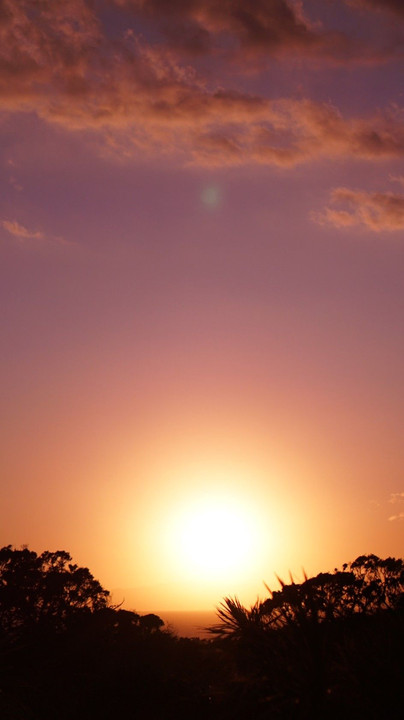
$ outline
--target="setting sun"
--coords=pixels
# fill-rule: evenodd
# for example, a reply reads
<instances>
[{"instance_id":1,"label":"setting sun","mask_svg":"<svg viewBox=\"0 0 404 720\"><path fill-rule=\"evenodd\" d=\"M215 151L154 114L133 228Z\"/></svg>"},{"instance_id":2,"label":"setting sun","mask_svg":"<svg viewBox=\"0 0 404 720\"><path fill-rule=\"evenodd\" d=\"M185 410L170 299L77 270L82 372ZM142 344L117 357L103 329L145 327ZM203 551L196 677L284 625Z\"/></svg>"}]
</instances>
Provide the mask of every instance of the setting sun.
<instances>
[{"instance_id":1,"label":"setting sun","mask_svg":"<svg viewBox=\"0 0 404 720\"><path fill-rule=\"evenodd\" d=\"M164 573L182 587L190 586L196 594L195 603L206 602L205 595L213 598L230 587L242 591L246 582L251 584L256 591L268 566L268 556L279 551L279 522L276 516L276 509L258 501L261 494L257 477L251 474L248 481L240 467L221 467L219 462L214 470L206 464L176 473L176 484L182 490L174 495L161 497L155 509L155 520L146 531L145 541L156 560L157 565L164 568ZM159 575L163 581L163 572Z\"/></svg>"},{"instance_id":2,"label":"setting sun","mask_svg":"<svg viewBox=\"0 0 404 720\"><path fill-rule=\"evenodd\" d=\"M63 548L112 592L115 603L143 611L209 611L230 594L249 604L281 579L326 571L369 551L386 558L403 552L404 303L404 118L403 77L404 1L400 0L230 0L226 2L155 0L0 0L1 158L0 261L1 402L0 471L1 483L0 544L27 545L39 553Z\"/></svg>"},{"instance_id":3,"label":"setting sun","mask_svg":"<svg viewBox=\"0 0 404 720\"><path fill-rule=\"evenodd\" d=\"M177 518L173 534L173 540L179 562L187 572L202 576L209 580L238 571L244 571L251 560L256 544L256 531L253 520L241 505L211 498L206 498L185 509Z\"/></svg>"},{"instance_id":4,"label":"setting sun","mask_svg":"<svg viewBox=\"0 0 404 720\"><path fill-rule=\"evenodd\" d=\"M100 720L120 717L212 720L308 717L398 717L404 702L388 709L393 687L401 688L391 648L401 660L403 640L392 622L380 576L390 578L391 560L404 554L404 93L404 0L0 0L0 340L0 648L13 663L0 669L0 718ZM386 619L363 625L355 608L371 608L371 593L385 599L373 608ZM368 555L369 582L357 593L362 564L352 564ZM339 607L355 609L344 629ZM289 631L289 617L297 619L296 638ZM202 638L202 643L177 642L177 637ZM352 565L355 575L332 571ZM271 630L279 624L279 644ZM353 653L343 673L343 657Z\"/></svg>"}]
</instances>

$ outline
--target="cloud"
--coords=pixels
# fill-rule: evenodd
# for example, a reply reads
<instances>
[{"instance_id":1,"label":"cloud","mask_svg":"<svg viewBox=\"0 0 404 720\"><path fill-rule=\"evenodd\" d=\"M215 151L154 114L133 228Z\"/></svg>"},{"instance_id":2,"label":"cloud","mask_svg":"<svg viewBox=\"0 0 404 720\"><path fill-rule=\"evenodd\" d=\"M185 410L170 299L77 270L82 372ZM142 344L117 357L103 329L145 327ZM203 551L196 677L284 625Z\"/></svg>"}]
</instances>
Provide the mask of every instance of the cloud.
<instances>
[{"instance_id":1,"label":"cloud","mask_svg":"<svg viewBox=\"0 0 404 720\"><path fill-rule=\"evenodd\" d=\"M390 175L389 179L390 179L391 182L396 182L404 186L404 176L398 176Z\"/></svg>"},{"instance_id":2,"label":"cloud","mask_svg":"<svg viewBox=\"0 0 404 720\"><path fill-rule=\"evenodd\" d=\"M44 243L55 245L62 245L67 246L76 245L74 243L67 241L61 236L48 236L40 231L31 230L15 220L2 220L0 224L8 234L19 241L31 240L32 241L41 241L41 244Z\"/></svg>"},{"instance_id":3,"label":"cloud","mask_svg":"<svg viewBox=\"0 0 404 720\"><path fill-rule=\"evenodd\" d=\"M15 190L18 192L20 192L24 189L23 187L14 176L10 176L8 181L10 186Z\"/></svg>"},{"instance_id":4,"label":"cloud","mask_svg":"<svg viewBox=\"0 0 404 720\"><path fill-rule=\"evenodd\" d=\"M252 3L245 0L190 0L186 2L179 0L115 0L116 5L130 9L158 24L166 36L182 48L181 37L187 35L194 40L188 49L195 54L211 50L215 43L220 43L220 36L229 35L244 49L262 49L269 53L275 52L282 48L308 50L323 42L325 35L304 16L301 3L291 3L284 0L256 0Z\"/></svg>"},{"instance_id":5,"label":"cloud","mask_svg":"<svg viewBox=\"0 0 404 720\"><path fill-rule=\"evenodd\" d=\"M397 521L404 520L404 512L400 512L399 514L393 515L388 518L389 521Z\"/></svg>"},{"instance_id":6,"label":"cloud","mask_svg":"<svg viewBox=\"0 0 404 720\"><path fill-rule=\"evenodd\" d=\"M248 122L226 129L226 107L221 115L221 126L197 138L193 152L194 158L206 164L256 163L288 167L326 157L354 157L358 159L373 160L402 157L404 153L404 130L400 114L388 112L372 118L344 118L334 105L303 100L282 99L275 101L268 101L255 117L253 112Z\"/></svg>"},{"instance_id":7,"label":"cloud","mask_svg":"<svg viewBox=\"0 0 404 720\"><path fill-rule=\"evenodd\" d=\"M118 39L108 39L95 12L97 6L81 0L36 0L3 0L0 18L0 89L3 109L12 112L34 112L46 122L57 124L68 130L97 133L104 149L130 156L140 153L180 153L186 161L209 166L238 165L252 163L289 167L324 157L353 157L372 160L404 156L404 127L401 110L394 108L372 117L346 118L331 104L289 98L273 99L208 84L188 65L181 64L169 48L139 40L130 28ZM288 4L284 0L216 3L211 0L150 0L142 3L120 0L120 5L157 17L159 9L163 18L170 7L174 18L192 17L213 33L226 27L245 43L280 46L288 38L293 47L310 45L319 31L304 18L300 3Z\"/></svg>"},{"instance_id":8,"label":"cloud","mask_svg":"<svg viewBox=\"0 0 404 720\"><path fill-rule=\"evenodd\" d=\"M1 223L4 229L10 234L14 237L25 240L26 239L43 240L45 236L42 232L38 231L32 231L27 229L26 227L14 220L14 221L3 220Z\"/></svg>"},{"instance_id":9,"label":"cloud","mask_svg":"<svg viewBox=\"0 0 404 720\"><path fill-rule=\"evenodd\" d=\"M342 208L326 207L324 212L313 217L321 224L330 224L340 228L356 226L364 226L376 232L385 231L395 231L404 229L404 194L400 194L388 192L367 192L340 187L333 190L331 196L331 203L344 206Z\"/></svg>"},{"instance_id":10,"label":"cloud","mask_svg":"<svg viewBox=\"0 0 404 720\"><path fill-rule=\"evenodd\" d=\"M351 5L355 5L366 8L379 10L385 12L392 12L395 14L404 18L404 5L402 0L346 0L347 3Z\"/></svg>"},{"instance_id":11,"label":"cloud","mask_svg":"<svg viewBox=\"0 0 404 720\"><path fill-rule=\"evenodd\" d=\"M377 49L359 38L344 33L337 29L327 28L319 19L311 20L304 11L303 0L220 0L139 0L111 0L117 7L133 13L135 17L145 20L159 29L168 44L178 52L195 56L213 53L217 56L240 60L240 71L243 64L252 63L258 58L263 59L288 55L308 59L321 59L339 63L356 62L376 62L389 56L388 43L383 41ZM310 7L313 13L317 10L321 12L322 0L318 0L317 4L312 2Z\"/></svg>"},{"instance_id":12,"label":"cloud","mask_svg":"<svg viewBox=\"0 0 404 720\"><path fill-rule=\"evenodd\" d=\"M42 118L74 129L111 127L122 128L138 125L143 132L152 118L156 126L197 124L200 116L203 120L224 110L228 119L251 116L251 109L263 106L264 100L218 88L209 93L192 68L178 65L168 50L142 43L129 31L118 41L109 41L102 33L97 19L83 0L61 0L57 3L44 0L38 0L38 12L33 16L31 3L27 0L17 3L12 0L3 0L4 6L0 22L0 88L3 110L22 112L35 112Z\"/></svg>"},{"instance_id":13,"label":"cloud","mask_svg":"<svg viewBox=\"0 0 404 720\"><path fill-rule=\"evenodd\" d=\"M341 33L324 29L321 23L310 21L303 12L303 4L298 0L221 0L108 0L114 8L123 12L127 30L117 37L112 37L97 10L100 5L84 0L0 0L0 92L3 108L29 112L34 104L36 113L48 118L66 117L71 106L71 125L80 115L96 125L143 112L147 94L156 93L156 102L167 102L167 96L177 93L187 85L202 86L192 68L181 66L181 62L187 62L192 54L210 54L217 62L219 57L236 56L239 48L243 67L250 68L256 55L271 58L275 54L291 53L300 57L335 58L348 63L355 59L375 62L380 52L374 47L366 49L359 40L353 42ZM146 22L152 23L154 36L158 27L169 42L167 46L159 35L151 42L138 40ZM139 27L139 37L134 33L133 24Z\"/></svg>"},{"instance_id":14,"label":"cloud","mask_svg":"<svg viewBox=\"0 0 404 720\"><path fill-rule=\"evenodd\" d=\"M0 93L6 105L20 109L29 109L34 101L38 109L41 101L46 105L53 103L49 91L57 95L67 95L78 96L86 90L86 71L91 53L99 47L101 36L99 22L84 0L60 0L56 3L49 0L38 0L34 3L29 0L2 0L0 18Z\"/></svg>"},{"instance_id":15,"label":"cloud","mask_svg":"<svg viewBox=\"0 0 404 720\"><path fill-rule=\"evenodd\" d=\"M390 496L389 502L391 503L404 502L404 492L394 492L396 493L391 493Z\"/></svg>"},{"instance_id":16,"label":"cloud","mask_svg":"<svg viewBox=\"0 0 404 720\"><path fill-rule=\"evenodd\" d=\"M393 504L402 503L404 503L404 492L396 492L390 494L389 502ZM404 519L404 510L393 515L388 518L389 521L399 521Z\"/></svg>"}]
</instances>

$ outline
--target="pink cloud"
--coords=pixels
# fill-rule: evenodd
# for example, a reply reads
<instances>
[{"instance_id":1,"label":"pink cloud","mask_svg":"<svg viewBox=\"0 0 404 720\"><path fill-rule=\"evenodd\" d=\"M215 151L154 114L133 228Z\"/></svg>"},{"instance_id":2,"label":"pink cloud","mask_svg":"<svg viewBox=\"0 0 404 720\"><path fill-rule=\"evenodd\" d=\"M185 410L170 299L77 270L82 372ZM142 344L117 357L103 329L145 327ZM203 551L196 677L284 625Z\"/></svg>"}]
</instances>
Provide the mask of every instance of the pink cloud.
<instances>
[{"instance_id":1,"label":"pink cloud","mask_svg":"<svg viewBox=\"0 0 404 720\"><path fill-rule=\"evenodd\" d=\"M331 203L344 206L340 209L327 207L324 212L315 217L319 223L329 224L339 227L363 226L376 232L385 231L395 231L404 229L404 195L388 192L367 192L345 188L336 188L331 195Z\"/></svg>"},{"instance_id":2,"label":"pink cloud","mask_svg":"<svg viewBox=\"0 0 404 720\"><path fill-rule=\"evenodd\" d=\"M40 240L44 239L44 234L39 231L33 231L29 230L24 226L15 220L13 221L3 220L1 223L4 229L10 234L15 237L19 239L29 239Z\"/></svg>"},{"instance_id":3,"label":"pink cloud","mask_svg":"<svg viewBox=\"0 0 404 720\"><path fill-rule=\"evenodd\" d=\"M353 42L342 34L327 30L304 15L302 2L282 0L257 0L253 3L242 0L187 0L108 0L124 11L129 30L119 39L111 40L96 11L98 6L85 0L38 0L34 4L29 0L3 0L0 24L0 91L3 108L30 111L33 104L37 113L56 119L67 114L71 104L71 123L82 114L95 125L135 113L144 108L143 98L152 92L165 103L169 93L198 82L192 69L179 65L186 55L186 45L195 52L212 53L217 58L226 48L233 57L241 48L243 64L251 67L257 54L270 57L274 54L289 52L300 56L333 57L341 62L378 60L379 51L373 47L367 50L357 40ZM131 25L133 21L132 13L144 22L148 19L171 40L169 50L162 45L137 42ZM140 103L133 102L136 94ZM223 34L228 37L223 45Z\"/></svg>"},{"instance_id":4,"label":"pink cloud","mask_svg":"<svg viewBox=\"0 0 404 720\"><path fill-rule=\"evenodd\" d=\"M34 5L27 0L3 0L0 27L0 60L1 74L0 93L8 100L29 99L38 93L37 89L48 85L51 81L60 92L79 93L85 83L84 74L90 52L95 49L101 37L98 20L84 0L58 0L57 4L49 0L41 0Z\"/></svg>"},{"instance_id":5,"label":"pink cloud","mask_svg":"<svg viewBox=\"0 0 404 720\"><path fill-rule=\"evenodd\" d=\"M34 112L45 121L58 124L71 131L90 131L100 134L104 148L122 148L125 155L148 152L181 153L186 160L205 165L234 165L254 163L289 167L324 157L354 157L371 160L400 157L404 154L404 127L399 109L369 117L346 118L331 104L286 98L277 100L207 85L194 69L180 63L167 48L140 42L130 30L119 40L112 42L107 39L93 8L83 0L61 0L57 3L41 0L35 14L29 0L5 0L0 32L0 51L2 108L11 112ZM208 0L193 0L186 4L176 0L170 6L175 16L190 14L211 29L226 26L251 38L259 35L258 18L270 33L270 17L277 16L273 32L298 42L318 31L306 22L298 4L288 5L285 0L261 1L251 6L241 1L218 3ZM145 3L132 2L130 6L156 13L159 7L164 15L168 6L163 0Z\"/></svg>"},{"instance_id":6,"label":"pink cloud","mask_svg":"<svg viewBox=\"0 0 404 720\"><path fill-rule=\"evenodd\" d=\"M232 128L230 135L224 134L226 113L223 106L222 123L222 131L210 134L206 143L206 135L197 138L193 149L194 157L207 163L210 156L213 165L217 162L217 143L220 136L221 151L219 156L223 162L271 164L288 167L326 157L355 157L359 159L372 160L400 157L404 155L404 129L402 125L400 115L389 112L370 118L344 118L336 108L330 104L316 103L306 100L283 99L276 101L267 101L264 114L261 107L258 116L251 115L248 123L240 123L238 128ZM224 141L225 136L230 142L227 154Z\"/></svg>"},{"instance_id":7,"label":"pink cloud","mask_svg":"<svg viewBox=\"0 0 404 720\"><path fill-rule=\"evenodd\" d=\"M1 225L7 233L17 240L21 242L28 240L33 241L40 241L41 246L45 245L60 246L74 246L76 243L67 241L62 236L46 236L43 232L29 229L25 226L15 220L2 220L0 223Z\"/></svg>"}]
</instances>

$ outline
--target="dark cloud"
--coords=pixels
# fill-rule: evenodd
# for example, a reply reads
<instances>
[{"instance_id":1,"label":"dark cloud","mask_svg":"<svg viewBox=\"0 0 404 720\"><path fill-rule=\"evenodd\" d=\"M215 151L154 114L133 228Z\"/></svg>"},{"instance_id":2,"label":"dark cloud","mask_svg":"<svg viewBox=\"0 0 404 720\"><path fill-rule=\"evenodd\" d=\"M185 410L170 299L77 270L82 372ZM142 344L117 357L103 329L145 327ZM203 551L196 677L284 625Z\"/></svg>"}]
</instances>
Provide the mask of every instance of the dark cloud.
<instances>
[{"instance_id":1,"label":"dark cloud","mask_svg":"<svg viewBox=\"0 0 404 720\"><path fill-rule=\"evenodd\" d=\"M233 132L231 150L227 159L230 164L235 160L235 146L240 150L237 162L250 162L288 167L326 157L354 157L369 160L400 157L404 156L404 131L400 117L394 118L390 115L373 118L359 118L345 119L333 105L312 102L308 100L283 100L268 102L264 116L239 126L237 133ZM207 147L202 148L197 144L193 154L206 163ZM220 157L224 160L224 147L223 142Z\"/></svg>"},{"instance_id":2,"label":"dark cloud","mask_svg":"<svg viewBox=\"0 0 404 720\"><path fill-rule=\"evenodd\" d=\"M0 94L6 103L30 102L34 94L37 100L41 87L52 85L54 91L64 93L79 94L86 91L86 82L85 75L90 55L96 51L101 38L100 26L98 20L84 0L60 0L56 3L49 0L0 0Z\"/></svg>"},{"instance_id":3,"label":"dark cloud","mask_svg":"<svg viewBox=\"0 0 404 720\"><path fill-rule=\"evenodd\" d=\"M116 5L132 11L157 24L173 46L182 49L186 48L193 53L199 53L218 48L234 51L238 48L243 51L244 61L256 53L270 55L288 52L308 54L318 53L328 55L341 53L346 47L347 41L342 34L325 30L313 23L303 14L302 3L280 0L191 0L185 2L178 0L113 0Z\"/></svg>"},{"instance_id":4,"label":"dark cloud","mask_svg":"<svg viewBox=\"0 0 404 720\"><path fill-rule=\"evenodd\" d=\"M400 157L404 155L404 128L399 109L372 117L345 117L331 104L314 102L307 99L272 99L209 85L187 64L181 64L168 48L141 41L131 29L113 41L107 37L95 12L96 5L90 5L83 0L61 0L56 3L46 0L0 0L1 15L0 36L0 88L3 112L34 112L45 121L58 124L69 130L96 131L103 137L104 147L130 155L137 152L181 152L187 160L206 165L261 163L287 167L324 157L353 157L371 160ZM235 27L241 27L240 12L243 5L255 17L276 10L283 37L300 35L297 5L292 15L284 1L252 4L238 2L217 4L206 0L194 0L186 4L176 0L173 4L174 13L192 12L211 29L225 23L223 13L228 12ZM163 0L150 0L146 5L156 11L168 7Z\"/></svg>"},{"instance_id":5,"label":"dark cloud","mask_svg":"<svg viewBox=\"0 0 404 720\"><path fill-rule=\"evenodd\" d=\"M347 0L348 4L355 5L366 8L379 10L385 12L392 12L404 18L404 5L403 0Z\"/></svg>"},{"instance_id":6,"label":"dark cloud","mask_svg":"<svg viewBox=\"0 0 404 720\"><path fill-rule=\"evenodd\" d=\"M243 63L251 68L255 63L286 55L315 60L320 58L337 64L360 63L374 63L384 61L391 55L397 55L397 38L379 38L378 46L355 37L354 24L350 33L327 27L319 20L324 3L320 0L309 5L313 16L317 9L319 17L309 18L306 12L303 0L219 0L125 0L109 0L115 5L159 29L169 46L178 53L197 55L209 53L239 62L240 70ZM346 0L348 5L360 7L363 0Z\"/></svg>"}]
</instances>

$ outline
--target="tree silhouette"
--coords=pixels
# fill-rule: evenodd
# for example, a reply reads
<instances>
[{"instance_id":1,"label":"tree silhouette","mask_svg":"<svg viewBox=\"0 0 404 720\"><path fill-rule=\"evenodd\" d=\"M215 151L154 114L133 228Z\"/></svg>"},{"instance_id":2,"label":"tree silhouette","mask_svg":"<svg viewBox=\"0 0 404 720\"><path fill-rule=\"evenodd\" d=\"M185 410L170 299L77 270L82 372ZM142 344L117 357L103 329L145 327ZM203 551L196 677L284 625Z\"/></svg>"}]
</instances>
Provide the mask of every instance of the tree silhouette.
<instances>
[{"instance_id":1,"label":"tree silhouette","mask_svg":"<svg viewBox=\"0 0 404 720\"><path fill-rule=\"evenodd\" d=\"M226 597L218 610L218 624L212 629L214 640L182 639L163 629L163 621L152 613L143 616L108 603L109 595L85 568L77 567L65 551L45 552L40 555L25 548L16 550L9 546L0 549L0 720L81 720L106 720L130 714L133 718L157 720L252 720L313 720L402 719L404 679L402 662L404 594L403 560L381 560L373 555L362 556L332 573L321 573L302 582L281 583L280 589L246 609L237 598Z\"/></svg>"},{"instance_id":2,"label":"tree silhouette","mask_svg":"<svg viewBox=\"0 0 404 720\"><path fill-rule=\"evenodd\" d=\"M138 621L140 628L144 631L148 633L152 632L156 632L164 626L164 621L160 617L152 613L150 613L139 617Z\"/></svg>"},{"instance_id":3,"label":"tree silhouette","mask_svg":"<svg viewBox=\"0 0 404 720\"><path fill-rule=\"evenodd\" d=\"M332 573L321 573L300 583L280 581L281 589L273 592L263 601L258 601L249 609L242 606L237 598L225 598L217 612L219 622L209 630L224 642L235 659L242 679L239 693L244 699L251 715L265 711L275 718L399 717L402 710L400 699L404 683L401 650L403 632L404 562L393 558L382 560L374 555L362 556Z\"/></svg>"},{"instance_id":4,"label":"tree silhouette","mask_svg":"<svg viewBox=\"0 0 404 720\"><path fill-rule=\"evenodd\" d=\"M237 598L226 597L216 611L220 622L209 629L212 633L224 637L238 638L253 634L259 630L280 629L290 625L304 627L311 623L334 620L362 613L370 614L386 609L395 609L402 605L404 594L404 563L402 559L388 558L384 560L374 555L362 555L354 561L343 565L343 570L336 569L333 573L320 573L315 577L307 578L301 583L286 583L280 579L281 589L273 592L267 587L270 597L263 601L257 601L250 609L244 608Z\"/></svg>"},{"instance_id":5,"label":"tree silhouette","mask_svg":"<svg viewBox=\"0 0 404 720\"><path fill-rule=\"evenodd\" d=\"M29 629L39 625L46 625L55 629L63 629L70 618L76 613L90 613L107 607L109 594L92 575L88 569L73 564L70 554L64 551L44 552L40 555L26 548L14 549L9 545L0 549L0 628L4 633L16 632Z\"/></svg>"}]
</instances>

